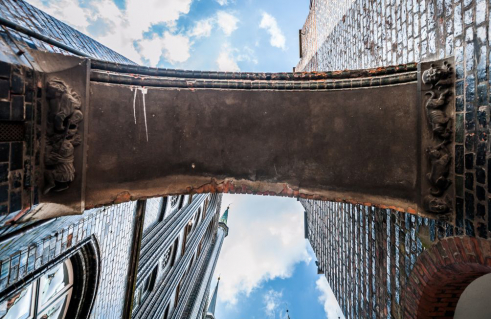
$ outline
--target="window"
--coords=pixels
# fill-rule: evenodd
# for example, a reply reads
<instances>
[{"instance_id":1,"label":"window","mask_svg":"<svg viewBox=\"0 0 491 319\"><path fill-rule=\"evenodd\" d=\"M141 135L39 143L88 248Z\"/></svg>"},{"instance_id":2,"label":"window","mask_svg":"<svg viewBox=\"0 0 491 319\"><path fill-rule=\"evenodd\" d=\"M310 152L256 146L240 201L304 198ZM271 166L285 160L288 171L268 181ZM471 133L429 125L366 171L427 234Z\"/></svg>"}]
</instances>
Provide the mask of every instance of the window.
<instances>
[{"instance_id":1,"label":"window","mask_svg":"<svg viewBox=\"0 0 491 319\"><path fill-rule=\"evenodd\" d=\"M159 217L159 222L164 220L166 217L165 213L166 214L168 199L167 197L163 197L163 203L161 208L160 219Z\"/></svg>"},{"instance_id":2,"label":"window","mask_svg":"<svg viewBox=\"0 0 491 319\"><path fill-rule=\"evenodd\" d=\"M198 210L198 212L196 222L196 227L202 220L202 215L201 206Z\"/></svg>"},{"instance_id":3,"label":"window","mask_svg":"<svg viewBox=\"0 0 491 319\"><path fill-rule=\"evenodd\" d=\"M147 278L145 281L143 289L143 295L145 296L152 291L153 291L155 284L156 278L158 271L158 265L156 265L152 271L152 272Z\"/></svg>"},{"instance_id":4,"label":"window","mask_svg":"<svg viewBox=\"0 0 491 319\"><path fill-rule=\"evenodd\" d=\"M176 238L174 242L174 249L173 247L171 262L170 267L173 267L175 263L176 259L177 253L179 242L179 238Z\"/></svg>"},{"instance_id":5,"label":"window","mask_svg":"<svg viewBox=\"0 0 491 319\"><path fill-rule=\"evenodd\" d=\"M179 196L170 196L171 209L172 208L174 208L177 204L179 200Z\"/></svg>"},{"instance_id":6,"label":"window","mask_svg":"<svg viewBox=\"0 0 491 319\"><path fill-rule=\"evenodd\" d=\"M181 194L179 204L179 209L178 207L179 211L184 205L184 197L186 196L182 195Z\"/></svg>"},{"instance_id":7,"label":"window","mask_svg":"<svg viewBox=\"0 0 491 319\"><path fill-rule=\"evenodd\" d=\"M67 260L62 263L49 270L42 276L19 291L13 294L0 303L0 318L3 319L58 319L65 318L71 299L73 288L73 268L70 260Z\"/></svg>"},{"instance_id":8,"label":"window","mask_svg":"<svg viewBox=\"0 0 491 319\"><path fill-rule=\"evenodd\" d=\"M169 311L170 307L170 303L169 302L165 309L164 316L163 314L163 319L168 319Z\"/></svg>"}]
</instances>

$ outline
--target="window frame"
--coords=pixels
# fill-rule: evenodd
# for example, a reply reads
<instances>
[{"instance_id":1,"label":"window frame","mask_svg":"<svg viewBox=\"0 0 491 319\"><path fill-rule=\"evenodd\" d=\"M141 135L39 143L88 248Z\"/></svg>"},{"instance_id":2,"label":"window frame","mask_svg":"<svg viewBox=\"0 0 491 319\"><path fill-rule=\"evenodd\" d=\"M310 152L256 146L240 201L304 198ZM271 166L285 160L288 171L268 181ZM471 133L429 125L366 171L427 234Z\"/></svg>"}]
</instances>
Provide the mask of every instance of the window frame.
<instances>
[{"instance_id":1,"label":"window frame","mask_svg":"<svg viewBox=\"0 0 491 319\"><path fill-rule=\"evenodd\" d=\"M89 318L97 294L99 279L100 254L96 239L92 236L84 240L70 249L64 254L54 259L42 267L36 270L27 276L20 282L16 283L2 291L0 299L0 303L4 302L27 287L32 285L29 319L40 318L39 314L61 300L63 295L69 295L69 301L62 318L79 319ZM72 276L72 282L70 286L64 288L47 301L44 307L38 307L39 297L39 288L41 279L56 267L67 261L71 262Z\"/></svg>"}]
</instances>

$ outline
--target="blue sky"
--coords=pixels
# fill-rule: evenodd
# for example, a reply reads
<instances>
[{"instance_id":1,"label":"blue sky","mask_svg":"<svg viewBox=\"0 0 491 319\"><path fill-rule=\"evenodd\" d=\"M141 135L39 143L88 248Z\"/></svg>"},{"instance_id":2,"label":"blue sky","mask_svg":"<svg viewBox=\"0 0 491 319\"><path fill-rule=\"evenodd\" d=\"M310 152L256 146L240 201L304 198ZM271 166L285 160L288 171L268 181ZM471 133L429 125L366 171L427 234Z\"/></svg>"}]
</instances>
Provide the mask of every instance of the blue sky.
<instances>
[{"instance_id":1,"label":"blue sky","mask_svg":"<svg viewBox=\"0 0 491 319\"><path fill-rule=\"evenodd\" d=\"M316 273L315 256L308 242L304 239L303 220L303 208L297 199L246 195L227 195L223 196L222 211L231 203L228 222L229 228L229 235L224 242L216 270L216 276L221 275L216 315L216 319L225 318L239 319L252 318L286 318L286 308L290 310L290 318L344 318L325 277ZM215 277L213 284L217 283Z\"/></svg>"},{"instance_id":2,"label":"blue sky","mask_svg":"<svg viewBox=\"0 0 491 319\"><path fill-rule=\"evenodd\" d=\"M27 0L32 4L66 22L134 61L143 64L162 67L205 70L256 71L274 72L289 71L297 64L299 58L298 39L298 31L302 26L308 14L309 0L146 0Z\"/></svg>"},{"instance_id":3,"label":"blue sky","mask_svg":"<svg viewBox=\"0 0 491 319\"><path fill-rule=\"evenodd\" d=\"M309 0L88 0L26 0L31 3L138 63L157 67L205 70L283 72L292 70L299 60L298 34L308 14ZM277 318L286 318L285 309L289 308L291 319L306 318L343 318L324 276L317 275L314 255L303 233L303 208L295 199L240 195L224 195L223 209L232 202L229 219L230 233L223 245L215 276L221 274L216 319Z\"/></svg>"}]
</instances>

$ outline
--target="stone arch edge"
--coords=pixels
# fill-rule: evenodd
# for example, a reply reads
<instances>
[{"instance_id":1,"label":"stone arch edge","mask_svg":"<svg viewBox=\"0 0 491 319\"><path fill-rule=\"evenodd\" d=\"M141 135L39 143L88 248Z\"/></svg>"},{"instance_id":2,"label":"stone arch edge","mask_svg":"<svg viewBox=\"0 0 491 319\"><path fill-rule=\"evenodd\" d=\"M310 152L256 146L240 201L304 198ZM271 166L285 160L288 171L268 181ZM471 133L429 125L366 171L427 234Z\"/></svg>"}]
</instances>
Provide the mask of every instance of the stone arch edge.
<instances>
[{"instance_id":1,"label":"stone arch edge","mask_svg":"<svg viewBox=\"0 0 491 319\"><path fill-rule=\"evenodd\" d=\"M491 272L491 242L484 239L466 236L455 236L442 239L421 254L418 258L409 276L406 291L405 318L415 318L452 317L461 294L470 283L479 277ZM448 293L444 293L446 289Z\"/></svg>"}]
</instances>

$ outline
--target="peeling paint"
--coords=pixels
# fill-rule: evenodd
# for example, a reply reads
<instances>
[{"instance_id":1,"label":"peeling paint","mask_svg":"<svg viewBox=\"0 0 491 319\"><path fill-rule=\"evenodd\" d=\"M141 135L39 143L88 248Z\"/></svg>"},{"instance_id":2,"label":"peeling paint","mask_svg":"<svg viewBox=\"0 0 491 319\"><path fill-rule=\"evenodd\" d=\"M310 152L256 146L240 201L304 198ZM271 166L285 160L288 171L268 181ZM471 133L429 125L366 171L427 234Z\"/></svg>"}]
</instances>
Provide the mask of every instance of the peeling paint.
<instances>
[{"instance_id":1,"label":"peeling paint","mask_svg":"<svg viewBox=\"0 0 491 319\"><path fill-rule=\"evenodd\" d=\"M148 132L147 119L146 110L145 97L147 93L147 88L142 87L140 90L141 90L142 94L143 105L144 119L145 124L146 136L146 137L148 143Z\"/></svg>"},{"instance_id":2,"label":"peeling paint","mask_svg":"<svg viewBox=\"0 0 491 319\"><path fill-rule=\"evenodd\" d=\"M133 102L133 109L134 121L135 125L137 124L136 117L136 102L137 92L139 91L143 92L142 93L143 110L145 127L146 135L146 139L148 143L148 128L146 110L146 101L145 97L148 91L147 88L143 87L140 88L136 87L130 87L131 91L135 90L134 91Z\"/></svg>"},{"instance_id":3,"label":"peeling paint","mask_svg":"<svg viewBox=\"0 0 491 319\"><path fill-rule=\"evenodd\" d=\"M134 118L135 126L136 124L136 104L135 106L136 101L136 97L138 89L136 88L131 87L131 91L133 91L133 89L135 89L134 93L133 104Z\"/></svg>"}]
</instances>

